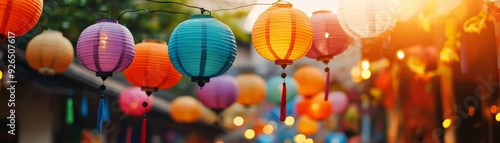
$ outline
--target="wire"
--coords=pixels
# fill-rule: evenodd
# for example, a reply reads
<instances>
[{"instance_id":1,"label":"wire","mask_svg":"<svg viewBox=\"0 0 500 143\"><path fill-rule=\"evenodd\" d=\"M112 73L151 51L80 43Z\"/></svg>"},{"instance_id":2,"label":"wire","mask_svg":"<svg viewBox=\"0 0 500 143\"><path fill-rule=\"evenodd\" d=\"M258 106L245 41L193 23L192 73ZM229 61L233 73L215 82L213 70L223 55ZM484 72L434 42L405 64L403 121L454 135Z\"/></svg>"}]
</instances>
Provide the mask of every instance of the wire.
<instances>
[{"instance_id":1,"label":"wire","mask_svg":"<svg viewBox=\"0 0 500 143\"><path fill-rule=\"evenodd\" d=\"M133 12L137 12L142 11L142 10L148 12L146 13L150 13L163 12L173 14L180 14L188 16L192 16L190 14L181 12L177 12L164 10L151 10L151 11L147 9L146 9L142 8L144 9L140 9L125 11L123 13L119 14L121 15L117 18L118 22L125 13Z\"/></svg>"},{"instance_id":2,"label":"wire","mask_svg":"<svg viewBox=\"0 0 500 143\"><path fill-rule=\"evenodd\" d=\"M276 3L255 3L253 4L249 4L245 5L232 8L223 9L213 10L211 11L215 12L222 11L234 10L247 7L251 6L260 5L272 5Z\"/></svg>"},{"instance_id":3,"label":"wire","mask_svg":"<svg viewBox=\"0 0 500 143\"><path fill-rule=\"evenodd\" d=\"M122 16L127 13L132 12L137 12L143 10L149 13L150 12L146 9L135 9L137 10L133 10L125 11L119 15L119 18L118 16L117 21L119 21Z\"/></svg>"},{"instance_id":4,"label":"wire","mask_svg":"<svg viewBox=\"0 0 500 143\"><path fill-rule=\"evenodd\" d=\"M172 1L164 1L150 0L145 0L147 1L159 3L173 4L177 4L185 6L190 8L203 9L202 7L193 6L178 2Z\"/></svg>"},{"instance_id":5,"label":"wire","mask_svg":"<svg viewBox=\"0 0 500 143\"><path fill-rule=\"evenodd\" d=\"M64 4L60 3L55 0L53 0L51 1L55 3L59 6L66 7L75 7L77 8L89 10L94 12L98 12L110 14L109 15L110 18L112 16L112 13L109 11L95 10L89 7L80 6L76 5Z\"/></svg>"}]
</instances>

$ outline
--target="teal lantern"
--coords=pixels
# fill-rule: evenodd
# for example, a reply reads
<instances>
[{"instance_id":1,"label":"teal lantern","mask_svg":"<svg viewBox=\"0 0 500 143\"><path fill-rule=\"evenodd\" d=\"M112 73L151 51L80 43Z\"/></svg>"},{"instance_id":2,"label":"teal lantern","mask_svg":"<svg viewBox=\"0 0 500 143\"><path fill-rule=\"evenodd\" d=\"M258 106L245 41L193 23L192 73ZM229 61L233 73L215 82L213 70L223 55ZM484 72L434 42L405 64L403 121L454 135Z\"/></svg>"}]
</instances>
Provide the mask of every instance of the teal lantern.
<instances>
[{"instance_id":1,"label":"teal lantern","mask_svg":"<svg viewBox=\"0 0 500 143\"><path fill-rule=\"evenodd\" d=\"M209 82L211 78L219 76L226 72L232 65L236 57L237 49L234 35L228 26L209 15L193 15L191 18L179 24L174 30L170 38L168 45L168 52L172 63L177 70L184 75L191 77L191 82L197 82L198 86L202 87Z\"/></svg>"},{"instance_id":2,"label":"teal lantern","mask_svg":"<svg viewBox=\"0 0 500 143\"><path fill-rule=\"evenodd\" d=\"M267 88L266 97L267 99L272 102L279 105L281 102L282 95L282 91L283 85L282 87L283 79L282 80L281 76L274 76L268 80L266 90ZM290 77L286 77L285 79L286 87L286 101L289 101L293 99L297 94L297 85L295 79L294 79Z\"/></svg>"}]
</instances>

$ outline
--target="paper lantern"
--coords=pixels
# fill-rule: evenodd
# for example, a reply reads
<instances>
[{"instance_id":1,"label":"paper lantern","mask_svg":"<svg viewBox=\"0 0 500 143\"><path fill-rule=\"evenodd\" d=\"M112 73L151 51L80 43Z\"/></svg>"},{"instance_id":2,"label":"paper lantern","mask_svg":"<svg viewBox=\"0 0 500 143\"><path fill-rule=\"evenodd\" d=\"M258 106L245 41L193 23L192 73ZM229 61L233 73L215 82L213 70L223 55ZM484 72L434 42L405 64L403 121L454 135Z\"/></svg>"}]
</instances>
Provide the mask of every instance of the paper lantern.
<instances>
[{"instance_id":1,"label":"paper lantern","mask_svg":"<svg viewBox=\"0 0 500 143\"><path fill-rule=\"evenodd\" d=\"M330 100L329 100L331 104L333 113L336 114L340 114L344 112L347 108L349 102L348 99L347 95L343 92L339 91L332 91L334 92L330 92L328 96L329 96Z\"/></svg>"},{"instance_id":2,"label":"paper lantern","mask_svg":"<svg viewBox=\"0 0 500 143\"><path fill-rule=\"evenodd\" d=\"M152 107L152 103L147 95L138 87L130 87L123 90L118 97L118 104L120 109L125 115L137 117L141 117L146 113L150 111Z\"/></svg>"},{"instance_id":3,"label":"paper lantern","mask_svg":"<svg viewBox=\"0 0 500 143\"><path fill-rule=\"evenodd\" d=\"M334 133L329 133L329 134L325 136L325 141L323 142L328 143L347 143L348 138L347 137L344 133L338 132L332 132Z\"/></svg>"},{"instance_id":4,"label":"paper lantern","mask_svg":"<svg viewBox=\"0 0 500 143\"><path fill-rule=\"evenodd\" d=\"M333 57L343 52L348 47L349 43L349 37L342 29L337 18L337 16L330 11L317 11L313 13L310 19L312 24L313 30L313 42L311 50L305 55L308 57L324 63L326 65L325 69L326 75L325 98L325 100L328 100L328 96L330 79L330 70L328 66L329 61L333 59ZM299 87L299 94L300 92L300 85ZM312 93L313 96L316 93Z\"/></svg>"},{"instance_id":5,"label":"paper lantern","mask_svg":"<svg viewBox=\"0 0 500 143\"><path fill-rule=\"evenodd\" d=\"M0 37L4 36L5 37L19 37L26 33L34 27L37 23L42 13L43 5L43 0L2 0L0 3L0 10L1 8L0 14L3 18L0 18Z\"/></svg>"},{"instance_id":6,"label":"paper lantern","mask_svg":"<svg viewBox=\"0 0 500 143\"><path fill-rule=\"evenodd\" d=\"M133 60L135 53L134 40L132 35L127 28L119 24L117 20L109 18L98 19L96 23L86 28L81 34L78 40L76 50L78 58L84 67L91 71L96 72L96 76L100 76L103 81L112 76L113 72L120 72L127 68ZM97 128L99 134L102 128L102 116L104 100L104 93L105 87L104 84L100 86L101 94L98 111L98 126Z\"/></svg>"},{"instance_id":7,"label":"paper lantern","mask_svg":"<svg viewBox=\"0 0 500 143\"><path fill-rule=\"evenodd\" d=\"M296 107L297 111L297 114L300 115L305 114L307 111L309 107L312 99L309 99L303 98L299 101L298 102Z\"/></svg>"},{"instance_id":8,"label":"paper lantern","mask_svg":"<svg viewBox=\"0 0 500 143\"><path fill-rule=\"evenodd\" d=\"M404 22L415 16L417 13L421 12L424 7L428 1L429 0L393 0L395 1L390 1L388 5L389 12L390 12L395 15L398 22Z\"/></svg>"},{"instance_id":9,"label":"paper lantern","mask_svg":"<svg viewBox=\"0 0 500 143\"><path fill-rule=\"evenodd\" d=\"M266 90L267 88L266 94L266 98L271 102L279 105L281 102L285 102L292 100L296 96L297 92L297 84L294 78L286 77L285 81L288 86L287 85L286 91L286 96L283 96L282 95L283 89L280 88L282 88L281 83L283 80L278 76L274 76L267 81ZM285 97L284 101L283 100L284 97Z\"/></svg>"},{"instance_id":10,"label":"paper lantern","mask_svg":"<svg viewBox=\"0 0 500 143\"><path fill-rule=\"evenodd\" d=\"M202 114L202 105L194 98L190 96L181 96L176 98L171 102L170 111L170 115L174 121L178 122L179 123L193 123L197 121L201 118Z\"/></svg>"},{"instance_id":11,"label":"paper lantern","mask_svg":"<svg viewBox=\"0 0 500 143\"><path fill-rule=\"evenodd\" d=\"M311 48L313 34L312 31L312 26L306 14L299 10L292 8L293 5L288 3L277 3L260 15L257 19L252 30L252 34L251 35L253 44L258 53L267 60L274 61L276 65L280 65L283 69L283 72L281 76L284 80L286 78L286 74L284 71L287 65L291 65L293 61L302 58ZM282 97L281 105L281 113L280 120L284 122L286 115L285 110L287 97ZM283 81L283 89L282 96L286 96L286 85Z\"/></svg>"},{"instance_id":12,"label":"paper lantern","mask_svg":"<svg viewBox=\"0 0 500 143\"><path fill-rule=\"evenodd\" d=\"M169 56L175 68L182 74L191 77L192 82L197 82L199 87L203 87L211 78L219 76L226 72L232 65L236 57L237 49L234 35L228 26L208 15L193 15L191 18L179 24L174 30L169 41Z\"/></svg>"},{"instance_id":13,"label":"paper lantern","mask_svg":"<svg viewBox=\"0 0 500 143\"><path fill-rule=\"evenodd\" d=\"M313 99L309 100L309 104L307 109L306 110L306 115L312 119L317 120L323 120L327 118L331 115L332 111L332 106L330 102L328 101L324 101L323 98L324 93L319 93L321 94L316 95Z\"/></svg>"},{"instance_id":14,"label":"paper lantern","mask_svg":"<svg viewBox=\"0 0 500 143\"><path fill-rule=\"evenodd\" d=\"M72 45L70 41L62 35L62 33L58 31L45 31L31 39L27 46L26 51L26 58L29 65L32 69L37 70L40 74L49 76L53 75L57 73L63 73L70 65L73 61L74 55L74 50Z\"/></svg>"},{"instance_id":15,"label":"paper lantern","mask_svg":"<svg viewBox=\"0 0 500 143\"><path fill-rule=\"evenodd\" d=\"M302 95L305 98L309 98L314 96L324 90L325 86L325 80L321 71L318 69L312 66L305 66L300 68L294 73L293 77L296 81L298 85L298 94Z\"/></svg>"},{"instance_id":16,"label":"paper lantern","mask_svg":"<svg viewBox=\"0 0 500 143\"><path fill-rule=\"evenodd\" d=\"M260 103L264 98L266 94L266 83L264 79L263 79L259 76L255 74L246 73L240 75L236 77L236 80L238 84L239 92L238 98L237 98L236 102L243 105L248 106Z\"/></svg>"},{"instance_id":17,"label":"paper lantern","mask_svg":"<svg viewBox=\"0 0 500 143\"><path fill-rule=\"evenodd\" d=\"M170 88L174 86L180 81L182 76L173 66L168 56L168 49L166 43L162 41L154 40L146 40L136 45L136 53L134 58L131 64L123 73L125 77L132 85L140 87L149 94L151 94L151 92L155 92L159 89L166 89Z\"/></svg>"},{"instance_id":18,"label":"paper lantern","mask_svg":"<svg viewBox=\"0 0 500 143\"><path fill-rule=\"evenodd\" d=\"M200 86L197 91L197 96L201 103L207 107L211 109L218 114L231 105L236 101L238 94L238 89L237 82L235 78L229 75L221 75L223 76L219 76L212 79L211 84L207 84L203 89L203 91Z\"/></svg>"},{"instance_id":19,"label":"paper lantern","mask_svg":"<svg viewBox=\"0 0 500 143\"><path fill-rule=\"evenodd\" d=\"M318 126L320 126L318 122L308 117L308 116L303 115L301 116L300 116L297 122L297 130L298 132L303 134L307 136L309 135L313 135L317 133L320 127Z\"/></svg>"},{"instance_id":20,"label":"paper lantern","mask_svg":"<svg viewBox=\"0 0 500 143\"><path fill-rule=\"evenodd\" d=\"M355 39L375 38L395 26L395 15L391 13L389 5L390 0L339 0L339 4L338 19L343 30L351 37Z\"/></svg>"}]
</instances>

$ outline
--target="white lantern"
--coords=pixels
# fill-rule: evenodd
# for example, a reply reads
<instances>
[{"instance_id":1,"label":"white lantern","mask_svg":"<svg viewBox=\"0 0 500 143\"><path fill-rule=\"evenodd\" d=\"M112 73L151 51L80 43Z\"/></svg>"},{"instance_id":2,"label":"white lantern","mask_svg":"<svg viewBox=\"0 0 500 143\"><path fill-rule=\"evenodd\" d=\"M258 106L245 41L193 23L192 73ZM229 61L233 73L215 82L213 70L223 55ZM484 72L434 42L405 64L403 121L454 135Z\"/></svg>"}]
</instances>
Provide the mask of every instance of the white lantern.
<instances>
[{"instance_id":1,"label":"white lantern","mask_svg":"<svg viewBox=\"0 0 500 143\"><path fill-rule=\"evenodd\" d=\"M392 0L339 0L339 5L338 18L342 28L349 36L355 39L375 38L388 30L394 28L396 20L395 19L395 15L391 12L395 11L391 8L395 8L389 5L393 4Z\"/></svg>"}]
</instances>

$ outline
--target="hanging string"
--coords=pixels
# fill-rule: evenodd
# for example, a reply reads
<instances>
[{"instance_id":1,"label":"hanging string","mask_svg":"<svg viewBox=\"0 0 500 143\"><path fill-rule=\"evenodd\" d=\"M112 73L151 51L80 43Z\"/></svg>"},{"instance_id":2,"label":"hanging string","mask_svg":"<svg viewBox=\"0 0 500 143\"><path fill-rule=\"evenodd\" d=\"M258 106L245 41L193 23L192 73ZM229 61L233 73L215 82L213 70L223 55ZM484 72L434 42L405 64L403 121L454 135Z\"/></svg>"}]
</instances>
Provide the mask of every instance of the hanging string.
<instances>
[{"instance_id":1,"label":"hanging string","mask_svg":"<svg viewBox=\"0 0 500 143\"><path fill-rule=\"evenodd\" d=\"M76 5L64 4L60 3L55 0L53 0L51 1L55 3L59 6L64 7L74 7L87 10L95 12L106 13L110 16L108 17L111 18L112 16L112 12L108 11L96 10L89 7L80 6Z\"/></svg>"},{"instance_id":2,"label":"hanging string","mask_svg":"<svg viewBox=\"0 0 500 143\"><path fill-rule=\"evenodd\" d=\"M139 9L133 10L125 11L119 15L120 16L116 19L119 21L124 14L133 12L146 11L148 13L152 13L161 12L173 14L180 14L182 15L191 16L190 14L182 12L176 12L164 10L150 10L142 8L143 9Z\"/></svg>"},{"instance_id":3,"label":"hanging string","mask_svg":"<svg viewBox=\"0 0 500 143\"><path fill-rule=\"evenodd\" d=\"M325 88L324 101L328 101L328 97L330 84L330 70L328 66L328 62L330 61L324 61L324 62L326 66L324 70L325 70L326 74L326 85L325 83L326 87Z\"/></svg>"},{"instance_id":4,"label":"hanging string","mask_svg":"<svg viewBox=\"0 0 500 143\"><path fill-rule=\"evenodd\" d=\"M102 76L101 78L103 82L101 86L100 85L100 90L101 94L99 104L98 110L97 129L98 134L100 134L102 131L103 118L104 102L104 92L106 88L106 85L105 87L104 82L107 78L106 76Z\"/></svg>"},{"instance_id":5,"label":"hanging string","mask_svg":"<svg viewBox=\"0 0 500 143\"><path fill-rule=\"evenodd\" d=\"M66 113L66 123L70 125L74 123L74 114L73 101L72 97L73 95L73 91L72 89L68 89L68 96L69 96L67 100Z\"/></svg>"},{"instance_id":6,"label":"hanging string","mask_svg":"<svg viewBox=\"0 0 500 143\"><path fill-rule=\"evenodd\" d=\"M80 109L81 117L86 118L87 118L88 114L88 92L85 88L83 95L82 94L81 105Z\"/></svg>"},{"instance_id":7,"label":"hanging string","mask_svg":"<svg viewBox=\"0 0 500 143\"><path fill-rule=\"evenodd\" d=\"M125 143L133 143L131 142L132 134L132 127L128 126L126 132L126 137L125 141L126 139Z\"/></svg>"},{"instance_id":8,"label":"hanging string","mask_svg":"<svg viewBox=\"0 0 500 143\"><path fill-rule=\"evenodd\" d=\"M103 122L109 122L110 120L110 114L109 101L109 97L105 97L104 100L103 112L102 116L103 118Z\"/></svg>"},{"instance_id":9,"label":"hanging string","mask_svg":"<svg viewBox=\"0 0 500 143\"><path fill-rule=\"evenodd\" d=\"M203 15L204 12L208 12L210 16L213 13L211 12L225 11L234 10L247 7L258 5L274 5L274 4L282 2L282 0L277 0L276 2L272 3L256 3L239 6L232 8L221 9L215 10L207 10L201 7L195 6L190 5L178 2L172 1L164 1L150 0L146 0L146 1L158 3L169 4L176 4L191 8L195 8L200 10ZM287 3L289 3L288 1Z\"/></svg>"},{"instance_id":10,"label":"hanging string","mask_svg":"<svg viewBox=\"0 0 500 143\"><path fill-rule=\"evenodd\" d=\"M285 78L286 80L287 74L285 72L286 65L282 65L283 72L282 72L281 76L283 79L282 94L281 98L280 113L280 121L283 122L285 121L286 115L286 101L287 97L286 88L286 83Z\"/></svg>"},{"instance_id":11,"label":"hanging string","mask_svg":"<svg viewBox=\"0 0 500 143\"><path fill-rule=\"evenodd\" d=\"M148 104L147 102L143 102L142 105L144 107L145 113L144 111L144 116L142 121L141 134L141 143L146 143L147 127L147 108ZM148 101L150 101L150 97L152 93L151 91L146 91L146 93L148 97Z\"/></svg>"}]
</instances>

